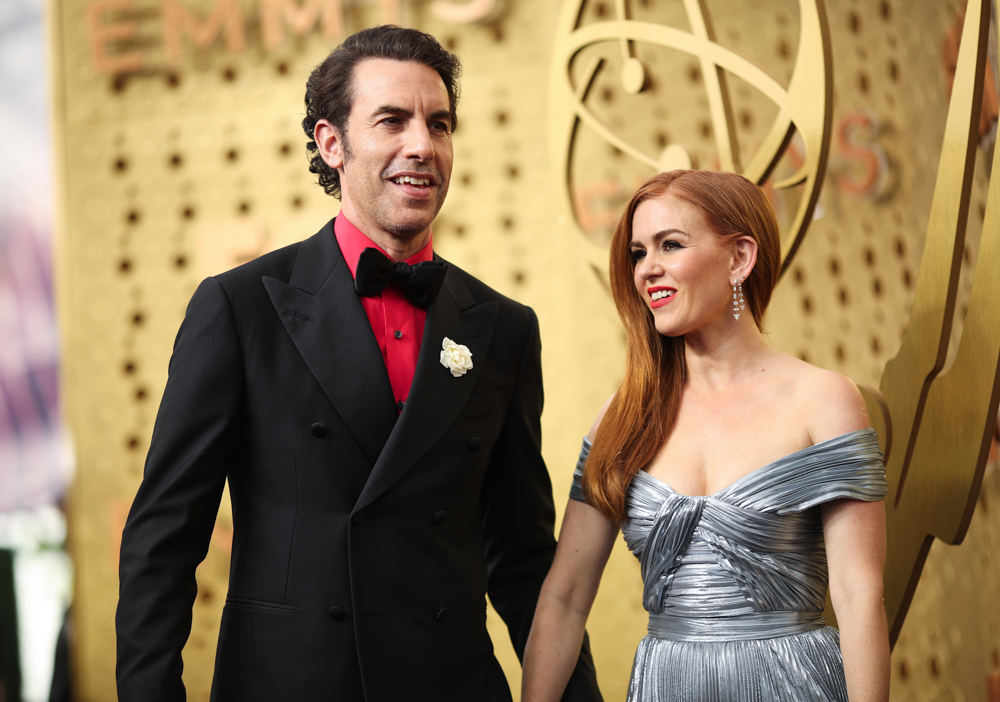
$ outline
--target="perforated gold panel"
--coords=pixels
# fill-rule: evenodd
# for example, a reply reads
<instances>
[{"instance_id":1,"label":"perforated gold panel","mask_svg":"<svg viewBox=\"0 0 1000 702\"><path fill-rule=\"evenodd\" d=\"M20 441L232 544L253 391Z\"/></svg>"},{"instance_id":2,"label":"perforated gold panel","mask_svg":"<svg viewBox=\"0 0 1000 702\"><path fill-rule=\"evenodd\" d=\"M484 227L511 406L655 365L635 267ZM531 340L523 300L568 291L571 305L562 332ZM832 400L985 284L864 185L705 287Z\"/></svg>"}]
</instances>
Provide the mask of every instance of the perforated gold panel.
<instances>
[{"instance_id":1,"label":"perforated gold panel","mask_svg":"<svg viewBox=\"0 0 1000 702\"><path fill-rule=\"evenodd\" d=\"M1000 559L996 556L1000 549L1000 473L995 460L987 470L975 514L966 539L960 547L949 547L937 542L932 548L905 625L893 653L891 686L894 700L918 702L947 701L977 701L992 702L996 698L987 696L987 677L1000 672Z\"/></svg>"},{"instance_id":2,"label":"perforated gold panel","mask_svg":"<svg viewBox=\"0 0 1000 702\"><path fill-rule=\"evenodd\" d=\"M72 499L72 545L77 568L75 658L80 700L114 700L114 615L119 534L138 483L174 334L199 279L312 233L337 212L337 203L311 182L299 127L304 77L332 46L335 24L284 22L283 40L267 39L267 20L257 0L52 0L51 17L60 188L59 297L63 338L65 407L76 441L78 476ZM619 151L583 132L574 169L574 203L585 215L589 240L575 233L560 211L548 155L549 74L561 3L518 0L490 4L491 23L459 25L443 20L430 1L335 2L342 34L391 18L434 33L466 64L452 190L434 230L437 251L501 291L534 307L540 317L547 396L544 448L559 505L564 502L581 437L620 378L623 342L613 306L591 263L631 188L653 171L634 167ZM946 83L940 47L961 3L837 0L826 3L834 70L834 107L830 162L815 220L773 302L766 324L775 346L875 387L906 326L923 246L946 110ZM984 612L997 610L996 528L1000 509L994 477L964 546L934 548L894 658L894 699L985 699L984 677L996 666L1000 632ZM689 55L635 48L651 67L653 91L627 96L611 69L592 92L595 109L616 130L654 151L682 144L707 168L718 159L701 66ZM588 627L605 698L623 699L635 646L645 630L638 565L619 543L613 553ZM799 50L798 3L793 0L707 1L718 43L759 63L779 81L787 81ZM208 557L198 571L200 589L191 639L185 652L185 678L192 701L208 699L218 622L226 590L230 520L226 499ZM752 151L775 116L775 108L750 86L731 80L737 140L744 152ZM977 163L964 268L973 270L985 208L987 168ZM637 17L685 27L682 0L636 0L628 5ZM502 625L491 611L490 630L516 695L521 675ZM611 17L614 2L585 2L584 22ZM954 338L958 338L972 277L962 277ZM798 202L792 192L774 199L787 223ZM203 23L201 35L181 18L185 11Z\"/></svg>"}]
</instances>

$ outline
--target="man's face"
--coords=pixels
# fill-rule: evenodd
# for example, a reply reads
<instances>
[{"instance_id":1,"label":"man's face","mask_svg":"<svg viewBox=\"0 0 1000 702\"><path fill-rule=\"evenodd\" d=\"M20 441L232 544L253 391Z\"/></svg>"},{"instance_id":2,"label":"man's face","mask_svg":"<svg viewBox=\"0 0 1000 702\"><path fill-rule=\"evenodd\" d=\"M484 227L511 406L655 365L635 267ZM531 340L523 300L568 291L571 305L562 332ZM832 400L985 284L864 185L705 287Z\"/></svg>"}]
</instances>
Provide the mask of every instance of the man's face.
<instances>
[{"instance_id":1,"label":"man's face","mask_svg":"<svg viewBox=\"0 0 1000 702\"><path fill-rule=\"evenodd\" d=\"M410 240L427 232L444 201L449 185L453 161L452 128L447 90L439 74L423 63L369 58L355 66L353 76L354 102L344 133L331 148L328 164L339 170L342 193L342 211L353 223L371 236L378 236L379 230L398 240Z\"/></svg>"}]
</instances>

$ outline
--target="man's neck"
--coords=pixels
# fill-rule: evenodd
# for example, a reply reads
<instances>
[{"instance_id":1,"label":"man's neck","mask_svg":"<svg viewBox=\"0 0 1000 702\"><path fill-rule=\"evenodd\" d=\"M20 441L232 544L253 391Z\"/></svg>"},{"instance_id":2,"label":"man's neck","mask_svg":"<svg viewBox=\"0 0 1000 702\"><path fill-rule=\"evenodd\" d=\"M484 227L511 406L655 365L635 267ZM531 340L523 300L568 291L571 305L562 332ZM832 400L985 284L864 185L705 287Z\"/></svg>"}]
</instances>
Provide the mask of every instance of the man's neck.
<instances>
[{"instance_id":1,"label":"man's neck","mask_svg":"<svg viewBox=\"0 0 1000 702\"><path fill-rule=\"evenodd\" d=\"M421 251L430 240L432 232L430 227L420 233L409 238L398 237L376 225L365 217L348 202L342 202L341 213L347 220L376 244L394 261L398 262L405 261Z\"/></svg>"}]
</instances>

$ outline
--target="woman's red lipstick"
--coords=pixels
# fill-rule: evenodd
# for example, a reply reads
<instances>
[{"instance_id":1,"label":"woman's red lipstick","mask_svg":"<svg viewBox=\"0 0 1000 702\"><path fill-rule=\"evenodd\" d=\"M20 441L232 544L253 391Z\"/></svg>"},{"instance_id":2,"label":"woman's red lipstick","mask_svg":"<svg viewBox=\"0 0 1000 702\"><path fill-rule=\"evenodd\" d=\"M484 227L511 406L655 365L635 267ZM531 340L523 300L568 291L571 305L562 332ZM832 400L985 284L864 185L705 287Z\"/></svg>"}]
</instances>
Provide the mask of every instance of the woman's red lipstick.
<instances>
[{"instance_id":1,"label":"woman's red lipstick","mask_svg":"<svg viewBox=\"0 0 1000 702\"><path fill-rule=\"evenodd\" d=\"M668 286L654 286L647 289L647 293L650 297L650 308L654 309L665 305L672 301L676 296L676 289ZM652 295L660 291L670 291L674 294L654 300L652 299Z\"/></svg>"}]
</instances>

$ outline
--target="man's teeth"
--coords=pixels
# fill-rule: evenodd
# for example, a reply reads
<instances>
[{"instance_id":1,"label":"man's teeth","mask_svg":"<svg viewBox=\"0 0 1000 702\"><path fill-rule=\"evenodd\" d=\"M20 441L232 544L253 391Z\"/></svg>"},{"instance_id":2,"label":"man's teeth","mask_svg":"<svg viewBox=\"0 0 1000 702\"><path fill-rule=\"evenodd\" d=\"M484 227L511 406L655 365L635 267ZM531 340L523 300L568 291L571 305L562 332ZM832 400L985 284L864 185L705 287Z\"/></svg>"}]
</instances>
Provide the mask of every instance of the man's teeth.
<instances>
[{"instance_id":1,"label":"man's teeth","mask_svg":"<svg viewBox=\"0 0 1000 702\"><path fill-rule=\"evenodd\" d=\"M394 182L398 184L409 184L421 186L426 186L430 185L430 178L419 178L408 176L400 176L394 179Z\"/></svg>"},{"instance_id":2,"label":"man's teeth","mask_svg":"<svg viewBox=\"0 0 1000 702\"><path fill-rule=\"evenodd\" d=\"M668 297L672 296L676 291L672 290L659 290L651 294L651 300L656 301Z\"/></svg>"}]
</instances>

